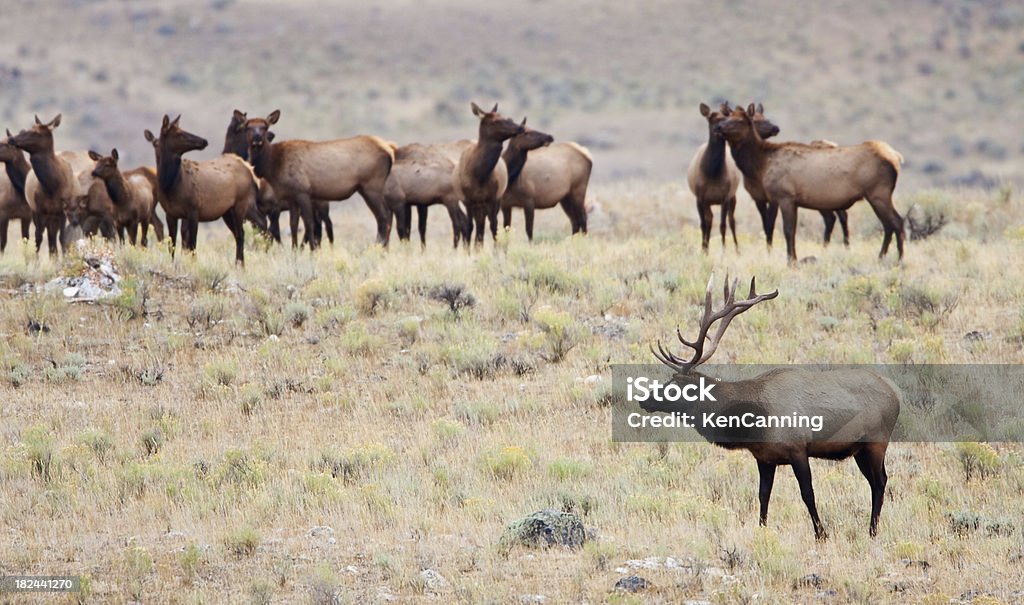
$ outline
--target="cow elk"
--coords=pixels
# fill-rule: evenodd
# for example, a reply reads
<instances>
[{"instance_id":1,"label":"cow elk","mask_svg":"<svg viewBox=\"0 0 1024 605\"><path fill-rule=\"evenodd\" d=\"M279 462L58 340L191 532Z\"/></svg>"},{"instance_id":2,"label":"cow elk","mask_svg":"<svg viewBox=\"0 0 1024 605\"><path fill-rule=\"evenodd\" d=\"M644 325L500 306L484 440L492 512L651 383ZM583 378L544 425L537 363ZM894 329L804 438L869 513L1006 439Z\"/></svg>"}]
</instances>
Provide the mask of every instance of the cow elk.
<instances>
[{"instance_id":1,"label":"cow elk","mask_svg":"<svg viewBox=\"0 0 1024 605\"><path fill-rule=\"evenodd\" d=\"M477 143L468 148L461 154L453 179L456 193L466 206L470 219L476 227L476 247L482 247L486 220L492 217L492 236L496 237L497 224L494 218L500 207L501 200L508 183L507 168L501 156L503 142L522 132L523 127L514 121L499 114L497 103L490 112L482 110L476 103L471 103L472 113L480 119Z\"/></svg>"},{"instance_id":2,"label":"cow elk","mask_svg":"<svg viewBox=\"0 0 1024 605\"><path fill-rule=\"evenodd\" d=\"M189 151L206 149L208 141L179 127L180 115L172 120L165 114L158 139L147 129L144 137L154 145L157 164L158 200L164 207L173 248L176 244L178 221L183 220L182 242L184 249L194 251L196 247L199 222L208 222L223 219L234 237L236 245L236 262L244 265L244 231L243 222L251 205L255 203L258 187L251 167L238 156L227 154L214 159L200 162L185 159L181 156Z\"/></svg>"},{"instance_id":3,"label":"cow elk","mask_svg":"<svg viewBox=\"0 0 1024 605\"><path fill-rule=\"evenodd\" d=\"M273 143L276 134L269 129L280 119L280 110L275 110L265 118L252 118L245 121L246 139L249 145L249 157L257 176L267 180L278 198L300 213L292 211L293 241L299 215L308 234L311 250L318 246L314 222L314 200L343 201L358 192L377 221L377 244L387 246L390 233L392 214L388 211L384 198L385 185L394 161L394 148L377 136L363 136L320 142L293 140Z\"/></svg>"},{"instance_id":4,"label":"cow elk","mask_svg":"<svg viewBox=\"0 0 1024 605\"><path fill-rule=\"evenodd\" d=\"M280 231L280 214L285 210L289 210L290 215L299 212L290 209L278 198L267 180L260 177L257 203L252 206L246 218L260 231L278 243L282 241ZM233 153L249 162L249 148L245 127L247 120L247 114L236 109L229 124L222 153ZM327 236L330 243L334 243L333 225L329 212L329 202L321 200L314 200L313 208L316 225L317 242L320 241L321 228ZM293 248L298 246L297 235L293 225ZM304 241L309 242L310 233L304 233Z\"/></svg>"},{"instance_id":5,"label":"cow elk","mask_svg":"<svg viewBox=\"0 0 1024 605\"><path fill-rule=\"evenodd\" d=\"M75 152L54 153L53 130L60 125L62 116L58 114L52 121L43 124L36 115L34 125L8 138L9 143L28 154L32 171L26 176L25 189L26 202L32 210L36 229L36 250L40 248L45 230L50 255L56 255L58 238L64 246L65 215L64 206L81 193L77 175L84 170L91 169L92 162L85 153Z\"/></svg>"},{"instance_id":6,"label":"cow elk","mask_svg":"<svg viewBox=\"0 0 1024 605\"><path fill-rule=\"evenodd\" d=\"M553 137L527 128L524 133L512 138L503 156L509 173L509 184L501 203L504 228L510 227L512 208L519 207L523 209L528 240L532 242L535 210L551 208L559 204L570 220L572 233L587 232L586 195L593 163L591 155L587 149L574 142L553 143Z\"/></svg>"},{"instance_id":7,"label":"cow elk","mask_svg":"<svg viewBox=\"0 0 1024 605\"><path fill-rule=\"evenodd\" d=\"M825 540L828 534L818 515L811 477L810 458L837 460L853 457L871 488L870 536L876 535L887 479L884 456L900 410L900 398L895 386L886 379L867 369L835 369L818 371L799 368L776 368L750 379L730 382L703 375L698 368L714 354L726 329L735 317L762 302L777 297L778 291L758 295L752 278L747 299L736 301L737 282L730 284L727 276L724 292L724 306L717 311L712 308L712 278L708 283L697 339L688 342L677 329L678 341L694 350L689 360L678 357L658 344L652 351L659 360L674 371L672 382L682 388L711 378L714 383L714 400L683 403L648 400L640 405L648 412L686 412L702 419L707 414L727 415L754 410L767 417L822 417L822 435L815 435L813 428L751 428L728 431L709 426L699 419L694 424L697 432L715 444L727 449L747 449L756 459L760 476L759 495L761 525L766 525L768 508L777 466L789 465L793 469L817 539ZM713 336L708 333L717 321L718 326Z\"/></svg>"},{"instance_id":8,"label":"cow elk","mask_svg":"<svg viewBox=\"0 0 1024 605\"><path fill-rule=\"evenodd\" d=\"M893 206L892 198L903 157L883 141L868 141L854 146L824 147L789 142L780 144L765 141L758 133L747 110L737 106L728 118L715 125L714 129L729 142L734 158L744 177L763 192L766 200L777 205L782 214L789 261L796 262L795 237L798 208L835 211L847 209L860 199L866 199L882 224L885 233L879 257L885 256L894 234L900 259L903 255L905 233L902 218Z\"/></svg>"},{"instance_id":9,"label":"cow elk","mask_svg":"<svg viewBox=\"0 0 1024 605\"><path fill-rule=\"evenodd\" d=\"M0 177L0 255L5 251L7 243L9 222L16 219L21 221L21 231L22 239L29 240L32 221L32 211L25 198L25 186L26 178L31 168L22 151L5 139L0 144L0 162L4 163L7 178ZM12 136L8 130L8 137Z\"/></svg>"},{"instance_id":10,"label":"cow elk","mask_svg":"<svg viewBox=\"0 0 1024 605\"><path fill-rule=\"evenodd\" d=\"M453 230L453 247L457 248L460 240L464 238L469 245L468 220L460 205L460 200L455 191L453 177L459 154L474 143L466 139L456 142L431 145L411 144L395 149L395 160L385 188L385 197L388 208L395 214L397 231L401 240L408 240L411 234L411 208L416 207L418 214L418 229L422 247L426 245L426 230L429 206L441 203L448 211Z\"/></svg>"},{"instance_id":11,"label":"cow elk","mask_svg":"<svg viewBox=\"0 0 1024 605\"><path fill-rule=\"evenodd\" d=\"M702 116L707 120L709 132L708 141L700 146L690 162L687 172L687 183L695 197L702 235L702 250L707 253L711 234L713 218L712 206L722 206L720 229L723 247L726 243L727 227L731 226L734 246L738 249L735 227L736 194L740 180L740 173L732 159L727 152L725 139L714 133L714 126L726 118L727 103L723 103L718 111L712 111L708 105L701 103L699 109Z\"/></svg>"},{"instance_id":12,"label":"cow elk","mask_svg":"<svg viewBox=\"0 0 1024 605\"><path fill-rule=\"evenodd\" d=\"M127 233L127 239L134 246L139 240L143 246L148 246L148 231L152 224L157 240L162 239L162 225L156 215L155 209L157 201L156 194L158 186L156 172L146 166L123 172L118 168L119 155L116 147L108 157L90 150L89 155L96 163L91 175L101 180L113 205L113 219L123 245Z\"/></svg>"}]
</instances>

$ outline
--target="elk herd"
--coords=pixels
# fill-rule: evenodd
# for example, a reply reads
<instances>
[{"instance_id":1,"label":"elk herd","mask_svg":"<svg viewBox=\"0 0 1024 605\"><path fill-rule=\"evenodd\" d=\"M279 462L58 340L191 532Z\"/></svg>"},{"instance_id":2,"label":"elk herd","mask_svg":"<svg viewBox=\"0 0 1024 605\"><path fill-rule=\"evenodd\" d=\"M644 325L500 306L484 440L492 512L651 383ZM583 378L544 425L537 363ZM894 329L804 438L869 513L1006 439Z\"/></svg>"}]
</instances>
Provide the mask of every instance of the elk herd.
<instances>
[{"instance_id":1,"label":"elk herd","mask_svg":"<svg viewBox=\"0 0 1024 605\"><path fill-rule=\"evenodd\" d=\"M372 135L323 141L275 140L280 110L257 118L235 109L228 125L221 157L203 161L190 160L184 154L208 147L207 140L180 127L181 117L164 116L158 135L146 129L144 135L154 148L154 165L122 170L116 148L105 155L92 151L56 151L54 132L61 123L61 114L45 124L36 116L34 125L0 140L0 153L8 178L0 181L0 253L6 246L9 221L20 220L22 237L28 239L30 224L34 224L37 251L45 234L51 255L76 232L147 245L151 226L157 240L164 238L164 227L155 209L162 207L173 254L180 223L183 248L195 250L199 222L223 220L236 242L236 262L244 262L244 222L280 243L280 214L289 212L293 246L298 247L299 221L303 227L303 243L315 250L324 235L333 243L334 235L329 204L359 193L376 221L376 242L387 247L393 222L400 239L410 239L413 207L417 210L419 239L424 246L429 206L442 205L451 219L453 246L483 243L489 220L492 238L497 236L499 212L505 229L510 227L512 208L522 208L527 237L532 242L535 210L560 206L569 219L572 233L587 232L587 193L593 161L589 151L575 142L555 142L553 137L500 114L496 103L489 112L472 102L471 111L480 120L476 139L400 146ZM736 196L741 179L760 215L767 243L771 247L776 217L781 210L789 260L794 262L797 208L817 209L824 219L826 245L838 217L848 244L846 209L861 199L867 200L885 229L881 255L886 253L893 236L902 259L904 238L903 222L891 200L903 157L881 140L843 147L826 141L773 143L766 140L778 134L780 129L765 117L763 106L733 107L723 102L717 111L702 103L699 112L707 120L708 135L688 166L687 182L695 197L705 253L710 241L714 206L721 206L720 230L724 246L728 228L738 249L735 227Z\"/></svg>"}]
</instances>

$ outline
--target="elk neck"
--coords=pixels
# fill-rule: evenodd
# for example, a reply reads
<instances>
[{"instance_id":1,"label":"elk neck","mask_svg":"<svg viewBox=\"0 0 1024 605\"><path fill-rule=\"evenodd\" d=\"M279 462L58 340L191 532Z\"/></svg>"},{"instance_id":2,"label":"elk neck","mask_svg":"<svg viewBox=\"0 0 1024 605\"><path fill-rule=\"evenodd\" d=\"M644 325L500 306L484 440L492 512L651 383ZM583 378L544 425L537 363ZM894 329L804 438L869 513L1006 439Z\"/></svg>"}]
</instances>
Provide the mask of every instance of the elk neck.
<instances>
[{"instance_id":1,"label":"elk neck","mask_svg":"<svg viewBox=\"0 0 1024 605\"><path fill-rule=\"evenodd\" d=\"M510 142L507 148L501 156L506 163L508 174L508 187L516 182L527 160L528 151Z\"/></svg>"},{"instance_id":2,"label":"elk neck","mask_svg":"<svg viewBox=\"0 0 1024 605\"><path fill-rule=\"evenodd\" d=\"M114 175L103 179L105 184L106 190L109 196L116 206L123 206L127 204L129 200L129 196L127 187L127 183L123 173L119 169Z\"/></svg>"},{"instance_id":3,"label":"elk neck","mask_svg":"<svg viewBox=\"0 0 1024 605\"><path fill-rule=\"evenodd\" d=\"M496 165L502 154L502 141L498 140L486 140L481 138L474 149L470 159L471 174L475 180L481 183L485 182L493 172Z\"/></svg>"},{"instance_id":4,"label":"elk neck","mask_svg":"<svg viewBox=\"0 0 1024 605\"><path fill-rule=\"evenodd\" d=\"M233 153L239 156L244 160L248 161L249 157L249 148L246 142L244 133L237 133L230 126L225 137L225 141L222 154Z\"/></svg>"},{"instance_id":5,"label":"elk neck","mask_svg":"<svg viewBox=\"0 0 1024 605\"><path fill-rule=\"evenodd\" d=\"M64 179L60 167L60 162L51 148L46 151L31 153L29 159L33 171L36 175L40 186L47 195L51 197L65 185Z\"/></svg>"},{"instance_id":6,"label":"elk neck","mask_svg":"<svg viewBox=\"0 0 1024 605\"><path fill-rule=\"evenodd\" d=\"M29 163L21 152L18 152L13 159L5 163L5 170L12 184L19 196L23 198L25 195L25 186L27 175L30 169Z\"/></svg>"},{"instance_id":7,"label":"elk neck","mask_svg":"<svg viewBox=\"0 0 1024 605\"><path fill-rule=\"evenodd\" d=\"M270 179L277 163L278 146L270 143L265 143L263 146L252 152L250 159L256 176L260 178Z\"/></svg>"},{"instance_id":8,"label":"elk neck","mask_svg":"<svg viewBox=\"0 0 1024 605\"><path fill-rule=\"evenodd\" d=\"M157 173L159 186L160 190L164 192L170 192L180 178L181 174L182 161L182 157L180 153L170 153L165 151L158 154L159 158Z\"/></svg>"},{"instance_id":9,"label":"elk neck","mask_svg":"<svg viewBox=\"0 0 1024 605\"><path fill-rule=\"evenodd\" d=\"M745 179L758 178L763 171L769 153L775 149L776 145L759 139L756 135L751 134L739 141L730 145L732 156L737 166L743 174Z\"/></svg>"},{"instance_id":10,"label":"elk neck","mask_svg":"<svg viewBox=\"0 0 1024 605\"><path fill-rule=\"evenodd\" d=\"M725 172L726 158L726 142L723 137L710 134L708 142L701 159L700 167L701 173L710 179L716 179L722 176Z\"/></svg>"}]
</instances>

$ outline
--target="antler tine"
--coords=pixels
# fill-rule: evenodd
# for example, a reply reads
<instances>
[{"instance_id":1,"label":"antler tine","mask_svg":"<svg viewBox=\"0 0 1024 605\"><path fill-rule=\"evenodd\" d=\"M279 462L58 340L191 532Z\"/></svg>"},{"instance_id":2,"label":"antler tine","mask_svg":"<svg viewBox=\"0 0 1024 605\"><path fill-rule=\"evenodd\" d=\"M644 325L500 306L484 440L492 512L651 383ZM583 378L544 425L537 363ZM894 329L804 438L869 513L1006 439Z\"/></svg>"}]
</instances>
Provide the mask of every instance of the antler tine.
<instances>
[{"instance_id":1,"label":"antler tine","mask_svg":"<svg viewBox=\"0 0 1024 605\"><path fill-rule=\"evenodd\" d=\"M663 348L659 340L657 343L658 350L655 350L653 345L648 345L651 351L661 362L677 371L682 370L685 366L686 362Z\"/></svg>"},{"instance_id":2,"label":"antler tine","mask_svg":"<svg viewBox=\"0 0 1024 605\"><path fill-rule=\"evenodd\" d=\"M756 297L756 276L752 276L749 293L748 295L748 299Z\"/></svg>"}]
</instances>

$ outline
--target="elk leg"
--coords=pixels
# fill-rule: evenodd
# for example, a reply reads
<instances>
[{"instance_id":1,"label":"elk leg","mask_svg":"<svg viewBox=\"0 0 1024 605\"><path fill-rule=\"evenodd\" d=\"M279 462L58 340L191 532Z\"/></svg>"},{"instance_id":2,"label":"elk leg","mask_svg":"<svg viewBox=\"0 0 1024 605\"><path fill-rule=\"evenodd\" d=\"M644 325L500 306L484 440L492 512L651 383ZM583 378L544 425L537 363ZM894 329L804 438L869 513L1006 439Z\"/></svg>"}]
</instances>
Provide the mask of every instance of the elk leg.
<instances>
[{"instance_id":1,"label":"elk leg","mask_svg":"<svg viewBox=\"0 0 1024 605\"><path fill-rule=\"evenodd\" d=\"M869 529L870 536L874 538L877 534L877 528L884 497L884 493L887 482L887 475L884 462L885 454L888 443L869 443L862 450L855 455L855 460L860 470L870 485L872 498L872 505Z\"/></svg>"},{"instance_id":2,"label":"elk leg","mask_svg":"<svg viewBox=\"0 0 1024 605\"><path fill-rule=\"evenodd\" d=\"M734 248L738 253L738 241L736 233L735 218L735 211L737 203L735 195L728 200L728 208L727 217L729 222L729 226L731 230L734 243ZM724 240L723 245L724 247Z\"/></svg>"},{"instance_id":3,"label":"elk leg","mask_svg":"<svg viewBox=\"0 0 1024 605\"><path fill-rule=\"evenodd\" d=\"M702 234L702 249L704 253L708 252L713 216L712 211L709 204L703 200L698 200L698 213L700 217L700 223Z\"/></svg>"},{"instance_id":4,"label":"elk leg","mask_svg":"<svg viewBox=\"0 0 1024 605\"><path fill-rule=\"evenodd\" d=\"M127 232L128 238L130 242L133 247L137 245L138 231L138 223L134 221L127 224Z\"/></svg>"},{"instance_id":5,"label":"elk leg","mask_svg":"<svg viewBox=\"0 0 1024 605\"><path fill-rule=\"evenodd\" d=\"M846 210L839 210L835 212L838 217L843 234L843 240L844 246L849 247L849 238L848 219L848 215Z\"/></svg>"},{"instance_id":6,"label":"elk leg","mask_svg":"<svg viewBox=\"0 0 1024 605\"><path fill-rule=\"evenodd\" d=\"M172 260L174 257L177 241L178 227L178 219L167 216L167 227L170 240L170 249Z\"/></svg>"},{"instance_id":7,"label":"elk leg","mask_svg":"<svg viewBox=\"0 0 1024 605\"><path fill-rule=\"evenodd\" d=\"M904 231L903 219L894 208L890 199L884 199L880 197L869 197L868 200L885 230L882 248L879 255L879 259L887 254L889 245L894 234L895 234L900 261L903 257Z\"/></svg>"},{"instance_id":8,"label":"elk leg","mask_svg":"<svg viewBox=\"0 0 1024 605\"><path fill-rule=\"evenodd\" d=\"M268 230L272 239L280 245L282 242L280 228L280 216L281 210L273 210L267 215L268 225Z\"/></svg>"},{"instance_id":9,"label":"elk leg","mask_svg":"<svg viewBox=\"0 0 1024 605\"><path fill-rule=\"evenodd\" d=\"M500 204L494 203L491 208L488 214L490 229L492 235L492 239L496 241L497 234L499 205Z\"/></svg>"},{"instance_id":10,"label":"elk leg","mask_svg":"<svg viewBox=\"0 0 1024 605\"><path fill-rule=\"evenodd\" d=\"M425 249L426 245L426 241L425 239L427 226L428 212L429 206L425 204L417 205L418 226L418 230L421 242L421 249Z\"/></svg>"},{"instance_id":11,"label":"elk leg","mask_svg":"<svg viewBox=\"0 0 1024 605\"><path fill-rule=\"evenodd\" d=\"M824 233L823 240L826 247L830 244L831 237L833 232L836 220L836 216L834 212L826 210L819 211L824 221Z\"/></svg>"},{"instance_id":12,"label":"elk leg","mask_svg":"<svg viewBox=\"0 0 1024 605\"><path fill-rule=\"evenodd\" d=\"M400 241L406 241L410 239L411 233L411 215L412 211L411 206L407 204L403 204L398 209L394 211L395 215L396 230Z\"/></svg>"},{"instance_id":13,"label":"elk leg","mask_svg":"<svg viewBox=\"0 0 1024 605\"><path fill-rule=\"evenodd\" d=\"M802 498L807 508L812 521L816 540L822 541L827 539L827 533L819 518L816 506L812 483L811 471L808 458L805 453L800 453L792 459L791 464L795 475L799 485Z\"/></svg>"},{"instance_id":14,"label":"elk leg","mask_svg":"<svg viewBox=\"0 0 1024 605\"><path fill-rule=\"evenodd\" d=\"M8 227L9 221L6 217L0 220L0 253L3 253L5 251L8 239Z\"/></svg>"},{"instance_id":15,"label":"elk leg","mask_svg":"<svg viewBox=\"0 0 1024 605\"><path fill-rule=\"evenodd\" d=\"M330 215L330 206L325 202L321 214L321 218L323 225L323 229L329 242L333 247L334 241L333 223Z\"/></svg>"},{"instance_id":16,"label":"elk leg","mask_svg":"<svg viewBox=\"0 0 1024 605\"><path fill-rule=\"evenodd\" d=\"M523 206L525 229L528 239L528 241L532 243L533 239L534 226L535 212L535 208L532 202L528 202ZM573 233L575 233L578 229L575 221L573 219Z\"/></svg>"},{"instance_id":17,"label":"elk leg","mask_svg":"<svg viewBox=\"0 0 1024 605\"><path fill-rule=\"evenodd\" d=\"M45 227L43 218L41 214L37 212L34 214L33 219L36 229L35 235L36 253L38 254L42 244L43 234Z\"/></svg>"},{"instance_id":18,"label":"elk leg","mask_svg":"<svg viewBox=\"0 0 1024 605\"><path fill-rule=\"evenodd\" d=\"M295 203L291 202L289 205L289 224L291 232L292 248L298 248L298 224L301 216L301 212Z\"/></svg>"},{"instance_id":19,"label":"elk leg","mask_svg":"<svg viewBox=\"0 0 1024 605\"><path fill-rule=\"evenodd\" d=\"M474 206L472 210L473 222L475 225L475 247L482 248L484 239L484 234L486 229L487 209L480 204Z\"/></svg>"},{"instance_id":20,"label":"elk leg","mask_svg":"<svg viewBox=\"0 0 1024 605\"><path fill-rule=\"evenodd\" d=\"M510 229L511 221L512 207L510 206L508 207L503 207L501 211L503 218L503 228L507 230Z\"/></svg>"},{"instance_id":21,"label":"elk leg","mask_svg":"<svg viewBox=\"0 0 1024 605\"><path fill-rule=\"evenodd\" d=\"M448 211L453 230L453 248L457 249L461 237L464 230L464 226L465 216L459 207L458 202L444 204Z\"/></svg>"},{"instance_id":22,"label":"elk leg","mask_svg":"<svg viewBox=\"0 0 1024 605\"><path fill-rule=\"evenodd\" d=\"M244 217L236 214L236 210L232 208L223 216L223 220L233 234L236 245L236 263L240 265L244 266L244 228L243 223Z\"/></svg>"},{"instance_id":23,"label":"elk leg","mask_svg":"<svg viewBox=\"0 0 1024 605\"><path fill-rule=\"evenodd\" d=\"M58 237L61 231L61 221L60 217L51 216L47 218L47 239L49 254L54 257L58 252L57 247Z\"/></svg>"},{"instance_id":24,"label":"elk leg","mask_svg":"<svg viewBox=\"0 0 1024 605\"><path fill-rule=\"evenodd\" d=\"M386 248L389 242L392 218L392 214L388 209L383 192L384 186L383 182L372 190L368 187L360 187L358 191L373 214L376 220L378 228L377 233L376 243Z\"/></svg>"},{"instance_id":25,"label":"elk leg","mask_svg":"<svg viewBox=\"0 0 1024 605\"><path fill-rule=\"evenodd\" d=\"M759 501L760 505L759 526L765 526L767 521L767 516L769 503L776 473L777 465L757 461L760 479L759 486Z\"/></svg>"},{"instance_id":26,"label":"elk leg","mask_svg":"<svg viewBox=\"0 0 1024 605\"><path fill-rule=\"evenodd\" d=\"M141 220L139 223L139 227L141 231L141 245L146 248L148 248L148 242L149 220Z\"/></svg>"},{"instance_id":27,"label":"elk leg","mask_svg":"<svg viewBox=\"0 0 1024 605\"><path fill-rule=\"evenodd\" d=\"M780 203L778 207L782 214L783 224L783 231L785 236L787 247L787 256L791 264L795 263L797 259L795 248L795 236L797 220L797 207L795 201L790 200L785 203Z\"/></svg>"}]
</instances>

